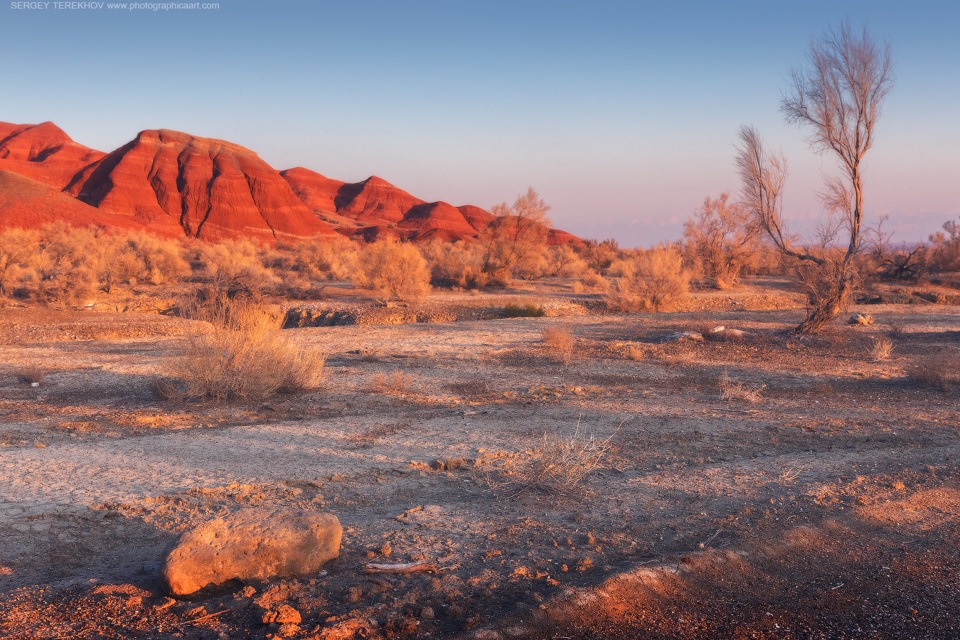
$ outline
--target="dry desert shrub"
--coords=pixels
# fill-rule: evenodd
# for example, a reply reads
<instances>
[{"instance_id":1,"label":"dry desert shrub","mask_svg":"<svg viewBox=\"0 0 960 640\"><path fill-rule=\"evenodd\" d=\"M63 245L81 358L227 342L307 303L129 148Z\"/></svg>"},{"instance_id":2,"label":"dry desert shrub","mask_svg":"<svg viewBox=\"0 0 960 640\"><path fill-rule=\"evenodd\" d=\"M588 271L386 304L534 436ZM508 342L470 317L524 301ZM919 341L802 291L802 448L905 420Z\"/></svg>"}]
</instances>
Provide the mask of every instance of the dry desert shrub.
<instances>
[{"instance_id":1,"label":"dry desert shrub","mask_svg":"<svg viewBox=\"0 0 960 640\"><path fill-rule=\"evenodd\" d=\"M195 308L193 317L207 324L190 336L186 352L176 364L172 372L182 385L179 395L183 397L225 402L236 400L257 400L269 397L279 392L291 392L315 388L321 383L325 361L324 354L299 347L281 332L282 315L264 305L245 300L220 298ZM162 395L173 395L169 389L158 388Z\"/></svg>"},{"instance_id":2,"label":"dry desert shrub","mask_svg":"<svg viewBox=\"0 0 960 640\"><path fill-rule=\"evenodd\" d=\"M795 331L799 333L817 333L831 320L849 308L855 291L861 288L864 277L861 267L857 262L850 264L837 248L815 250L811 255L817 256L823 263L795 260L794 271L798 284L808 300L807 317Z\"/></svg>"},{"instance_id":3,"label":"dry desert shrub","mask_svg":"<svg viewBox=\"0 0 960 640\"><path fill-rule=\"evenodd\" d=\"M635 344L629 344L624 350L624 356L628 359L634 361L641 361L645 359L646 355L646 351L641 345Z\"/></svg>"},{"instance_id":4,"label":"dry desert shrub","mask_svg":"<svg viewBox=\"0 0 960 640\"><path fill-rule=\"evenodd\" d=\"M602 276L609 275L608 271L615 261L619 259L620 255L620 249L616 240L610 239L599 242L595 240L587 240L579 250L590 269L594 272Z\"/></svg>"},{"instance_id":5,"label":"dry desert shrub","mask_svg":"<svg viewBox=\"0 0 960 640\"><path fill-rule=\"evenodd\" d=\"M574 432L568 436L545 432L539 444L515 458L484 471L484 479L495 493L513 497L531 491L557 496L573 497L581 493L588 476L602 467L602 462L609 450L612 436L602 440L583 434L579 420Z\"/></svg>"},{"instance_id":6,"label":"dry desert shrub","mask_svg":"<svg viewBox=\"0 0 960 640\"><path fill-rule=\"evenodd\" d=\"M292 245L284 250L276 250L271 254L273 268L296 274L307 281L312 282L349 279L356 270L360 249L357 243L341 235L305 240Z\"/></svg>"},{"instance_id":7,"label":"dry desert shrub","mask_svg":"<svg viewBox=\"0 0 960 640\"><path fill-rule=\"evenodd\" d=\"M873 362L883 362L888 360L891 358L894 347L893 341L885 337L880 336L872 338L872 344L870 352L870 357Z\"/></svg>"},{"instance_id":8,"label":"dry desert shrub","mask_svg":"<svg viewBox=\"0 0 960 640\"><path fill-rule=\"evenodd\" d=\"M605 292L609 290L609 281L597 272L592 270L585 273L580 280L581 283L586 291L601 292Z\"/></svg>"},{"instance_id":9,"label":"dry desert shrub","mask_svg":"<svg viewBox=\"0 0 960 640\"><path fill-rule=\"evenodd\" d=\"M190 266L183 257L181 243L175 240L160 238L142 231L109 235L104 240L102 246L102 259L98 267L98 276L100 288L109 293L114 286L121 284L160 284L179 281L190 274Z\"/></svg>"},{"instance_id":10,"label":"dry desert shrub","mask_svg":"<svg viewBox=\"0 0 960 640\"><path fill-rule=\"evenodd\" d=\"M434 286L476 289L487 285L489 278L483 269L484 250L480 243L470 242L451 242L437 240L421 245L420 249L430 268L431 282Z\"/></svg>"},{"instance_id":11,"label":"dry desert shrub","mask_svg":"<svg viewBox=\"0 0 960 640\"><path fill-rule=\"evenodd\" d=\"M524 280L536 280L551 274L556 265L551 260L550 250L546 244L530 246L520 255L513 268L512 273L513 277Z\"/></svg>"},{"instance_id":12,"label":"dry desert shrub","mask_svg":"<svg viewBox=\"0 0 960 640\"><path fill-rule=\"evenodd\" d=\"M178 241L163 239L141 231L108 233L93 227L73 227L59 221L35 231L12 229L0 232L0 295L8 295L16 290L19 295L33 296L42 301L59 306L78 303L98 289L108 293L118 284L159 284L181 279L189 274L189 267L181 255L181 247Z\"/></svg>"},{"instance_id":13,"label":"dry desert shrub","mask_svg":"<svg viewBox=\"0 0 960 640\"><path fill-rule=\"evenodd\" d=\"M0 231L0 297L5 297L11 295L20 281L29 277L29 271L33 260L39 253L39 235L37 231L12 228Z\"/></svg>"},{"instance_id":14,"label":"dry desert shrub","mask_svg":"<svg viewBox=\"0 0 960 640\"><path fill-rule=\"evenodd\" d=\"M31 365L19 368L16 375L18 380L18 381L24 384L37 385L42 382L47 373L47 370L37 365Z\"/></svg>"},{"instance_id":15,"label":"dry desert shrub","mask_svg":"<svg viewBox=\"0 0 960 640\"><path fill-rule=\"evenodd\" d=\"M361 251L354 276L357 286L371 289L384 299L394 299L402 301L418 301L426 297L430 291L430 271L426 262L417 247L409 243L402 243L395 240L381 240L368 245Z\"/></svg>"},{"instance_id":16,"label":"dry desert shrub","mask_svg":"<svg viewBox=\"0 0 960 640\"><path fill-rule=\"evenodd\" d=\"M657 311L666 311L672 309L689 294L690 273L684 266L681 252L676 247L662 246L640 252L631 258L611 267L620 274L613 282L606 299L608 306L618 311L631 312L644 310Z\"/></svg>"},{"instance_id":17,"label":"dry desert shrub","mask_svg":"<svg viewBox=\"0 0 960 640\"><path fill-rule=\"evenodd\" d=\"M509 303L505 305L503 313L505 318L532 317L542 317L546 315L546 311L543 306L532 303L521 303Z\"/></svg>"},{"instance_id":18,"label":"dry desert shrub","mask_svg":"<svg viewBox=\"0 0 960 640\"><path fill-rule=\"evenodd\" d=\"M544 330L542 336L542 341L556 356L561 363L565 365L570 364L573 357L575 345L575 339L570 329L551 327Z\"/></svg>"},{"instance_id":19,"label":"dry desert shrub","mask_svg":"<svg viewBox=\"0 0 960 640\"><path fill-rule=\"evenodd\" d=\"M762 401L762 392L766 387L766 385L749 385L741 381L735 380L726 373L723 373L719 380L719 384L721 395L721 399L726 401L733 400L738 400L747 402L752 404L756 404Z\"/></svg>"},{"instance_id":20,"label":"dry desert shrub","mask_svg":"<svg viewBox=\"0 0 960 640\"><path fill-rule=\"evenodd\" d=\"M399 369L397 369L387 374L377 374L373 380L373 389L379 393L387 395L393 395L402 396L408 394L414 382L414 376L405 373Z\"/></svg>"},{"instance_id":21,"label":"dry desert shrub","mask_svg":"<svg viewBox=\"0 0 960 640\"><path fill-rule=\"evenodd\" d=\"M586 274L592 271L586 260L574 249L569 245L565 244L548 248L547 257L548 274L557 277L566 277L582 279Z\"/></svg>"},{"instance_id":22,"label":"dry desert shrub","mask_svg":"<svg viewBox=\"0 0 960 640\"><path fill-rule=\"evenodd\" d=\"M911 377L922 385L944 391L950 391L960 386L960 352L942 352L915 359L909 371Z\"/></svg>"},{"instance_id":23,"label":"dry desert shrub","mask_svg":"<svg viewBox=\"0 0 960 640\"><path fill-rule=\"evenodd\" d=\"M65 306L79 303L93 292L97 285L97 269L101 243L95 229L72 227L61 221L44 227L40 230L38 251L28 266L28 277L24 282L36 295L38 299L54 306Z\"/></svg>"},{"instance_id":24,"label":"dry desert shrub","mask_svg":"<svg viewBox=\"0 0 960 640\"><path fill-rule=\"evenodd\" d=\"M194 262L202 277L218 295L224 295L230 298L241 296L259 296L265 288L275 283L275 276L271 270L264 265L260 247L248 239L232 239L214 243L199 243L194 253Z\"/></svg>"}]
</instances>

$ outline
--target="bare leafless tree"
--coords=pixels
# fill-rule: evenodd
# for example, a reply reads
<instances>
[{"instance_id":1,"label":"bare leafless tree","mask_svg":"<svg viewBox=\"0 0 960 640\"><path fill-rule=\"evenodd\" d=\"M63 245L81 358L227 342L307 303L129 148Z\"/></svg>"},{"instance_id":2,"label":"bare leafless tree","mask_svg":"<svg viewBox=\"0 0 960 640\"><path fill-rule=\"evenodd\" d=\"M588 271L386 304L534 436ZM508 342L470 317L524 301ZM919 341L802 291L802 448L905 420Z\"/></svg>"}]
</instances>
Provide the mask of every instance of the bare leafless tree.
<instances>
[{"instance_id":1,"label":"bare leafless tree","mask_svg":"<svg viewBox=\"0 0 960 640\"><path fill-rule=\"evenodd\" d=\"M781 253L798 261L808 273L811 267L821 270L825 277L816 279L829 288L826 295L812 296L807 318L796 329L803 333L814 332L839 314L854 290L856 270L855 259L860 250L863 208L862 160L873 144L875 128L883 102L893 85L892 64L889 46L877 45L865 30L858 34L845 24L812 43L806 65L793 72L791 84L782 101L781 109L789 122L806 126L811 130L809 141L816 151L832 153L838 158L842 176L828 179L822 198L825 206L835 216L833 224L822 225L821 250L798 247L785 233L781 213L781 194L786 172L782 157L768 155L752 126L741 129L737 161L744 185L743 196ZM836 246L841 228L849 235L838 251L827 249Z\"/></svg>"}]
</instances>

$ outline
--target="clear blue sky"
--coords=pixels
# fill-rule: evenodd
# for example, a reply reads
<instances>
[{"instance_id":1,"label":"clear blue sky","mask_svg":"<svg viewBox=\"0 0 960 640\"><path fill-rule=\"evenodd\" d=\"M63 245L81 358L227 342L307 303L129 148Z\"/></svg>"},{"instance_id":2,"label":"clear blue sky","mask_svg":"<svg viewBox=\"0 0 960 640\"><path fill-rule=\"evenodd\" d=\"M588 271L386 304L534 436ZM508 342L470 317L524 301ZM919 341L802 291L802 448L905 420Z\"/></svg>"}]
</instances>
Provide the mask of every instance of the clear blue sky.
<instances>
[{"instance_id":1,"label":"clear blue sky","mask_svg":"<svg viewBox=\"0 0 960 640\"><path fill-rule=\"evenodd\" d=\"M25 123L53 120L80 143L111 151L145 128L172 128L249 146L277 169L302 166L351 182L376 174L422 198L488 207L534 186L551 205L554 224L586 237L614 237L631 247L679 237L682 223L706 197L739 187L732 161L737 130L743 124L757 125L769 145L783 150L791 164L786 209L798 232L808 228L820 209L816 194L823 172L833 170L833 160L808 150L802 130L785 125L777 108L787 75L803 58L811 39L846 19L892 44L898 81L886 104L866 171L866 204L870 218L888 214L901 239L922 239L960 211L960 3L919 1L799 2L574 2L530 0L489 1L221 0L218 10L174 10L18 9L6 0L0 10L0 59L4 60L0 120Z\"/></svg>"}]
</instances>

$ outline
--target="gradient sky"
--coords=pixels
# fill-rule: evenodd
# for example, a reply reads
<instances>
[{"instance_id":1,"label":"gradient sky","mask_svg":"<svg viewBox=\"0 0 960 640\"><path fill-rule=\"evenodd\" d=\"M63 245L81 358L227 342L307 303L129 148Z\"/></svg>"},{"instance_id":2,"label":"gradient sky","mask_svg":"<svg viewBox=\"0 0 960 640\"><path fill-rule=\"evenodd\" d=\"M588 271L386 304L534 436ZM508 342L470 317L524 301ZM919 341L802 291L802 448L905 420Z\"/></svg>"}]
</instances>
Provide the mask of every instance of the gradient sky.
<instances>
[{"instance_id":1,"label":"gradient sky","mask_svg":"<svg viewBox=\"0 0 960 640\"><path fill-rule=\"evenodd\" d=\"M942 1L778 2L574 2L530 0L489 1L221 0L219 10L16 9L6 0L0 9L0 57L3 61L0 120L27 124L52 119L80 143L106 151L118 147L143 129L168 128L232 141L252 149L277 169L302 166L351 182L376 174L422 198L488 207L534 187L551 206L554 224L590 239L614 237L627 247L678 238L684 221L708 196L739 189L733 159L737 131L742 124L756 125L770 147L782 149L791 164L785 208L794 230L808 230L821 209L816 194L824 173L834 170L834 159L811 152L803 130L784 124L778 106L790 69L801 63L812 39L845 19L892 43L897 82L885 105L865 177L867 217L887 215L900 240L921 240L960 212L960 4Z\"/></svg>"}]
</instances>

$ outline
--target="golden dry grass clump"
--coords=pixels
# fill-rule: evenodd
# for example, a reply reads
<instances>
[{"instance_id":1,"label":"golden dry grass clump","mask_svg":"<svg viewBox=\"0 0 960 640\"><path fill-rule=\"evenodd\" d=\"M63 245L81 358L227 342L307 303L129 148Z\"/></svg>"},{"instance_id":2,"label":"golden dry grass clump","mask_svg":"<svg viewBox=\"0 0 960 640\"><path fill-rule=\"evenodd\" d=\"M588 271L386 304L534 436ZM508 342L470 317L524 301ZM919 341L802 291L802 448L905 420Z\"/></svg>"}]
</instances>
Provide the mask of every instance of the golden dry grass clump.
<instances>
[{"instance_id":1,"label":"golden dry grass clump","mask_svg":"<svg viewBox=\"0 0 960 640\"><path fill-rule=\"evenodd\" d=\"M602 462L609 452L611 436L603 440L598 440L592 435L584 435L579 421L574 432L567 436L556 433L545 432L539 444L515 458L504 462L484 471L484 479L495 493L508 496L517 496L531 491L559 497L574 497L582 493L588 477L602 467Z\"/></svg>"},{"instance_id":2,"label":"golden dry grass clump","mask_svg":"<svg viewBox=\"0 0 960 640\"><path fill-rule=\"evenodd\" d=\"M316 388L322 380L325 361L325 354L301 348L281 332L282 315L265 305L249 301L219 298L199 304L185 314L206 323L189 337L186 353L175 364L172 373L180 381L180 386L161 390L162 395L226 402L236 400L260 400L281 392L291 392Z\"/></svg>"},{"instance_id":3,"label":"golden dry grass clump","mask_svg":"<svg viewBox=\"0 0 960 640\"><path fill-rule=\"evenodd\" d=\"M719 385L721 393L721 399L726 401L733 400L738 400L747 402L752 404L756 404L762 402L762 392L766 387L766 385L750 385L742 381L736 380L725 372L721 376L719 380Z\"/></svg>"},{"instance_id":4,"label":"golden dry grass clump","mask_svg":"<svg viewBox=\"0 0 960 640\"><path fill-rule=\"evenodd\" d=\"M388 374L378 373L373 380L373 389L381 394L403 396L410 392L415 380L414 376L405 373L398 368Z\"/></svg>"},{"instance_id":5,"label":"golden dry grass clump","mask_svg":"<svg viewBox=\"0 0 960 640\"><path fill-rule=\"evenodd\" d=\"M890 360L894 349L894 342L888 338L881 336L872 338L870 354L871 360L875 362L882 362Z\"/></svg>"}]
</instances>

